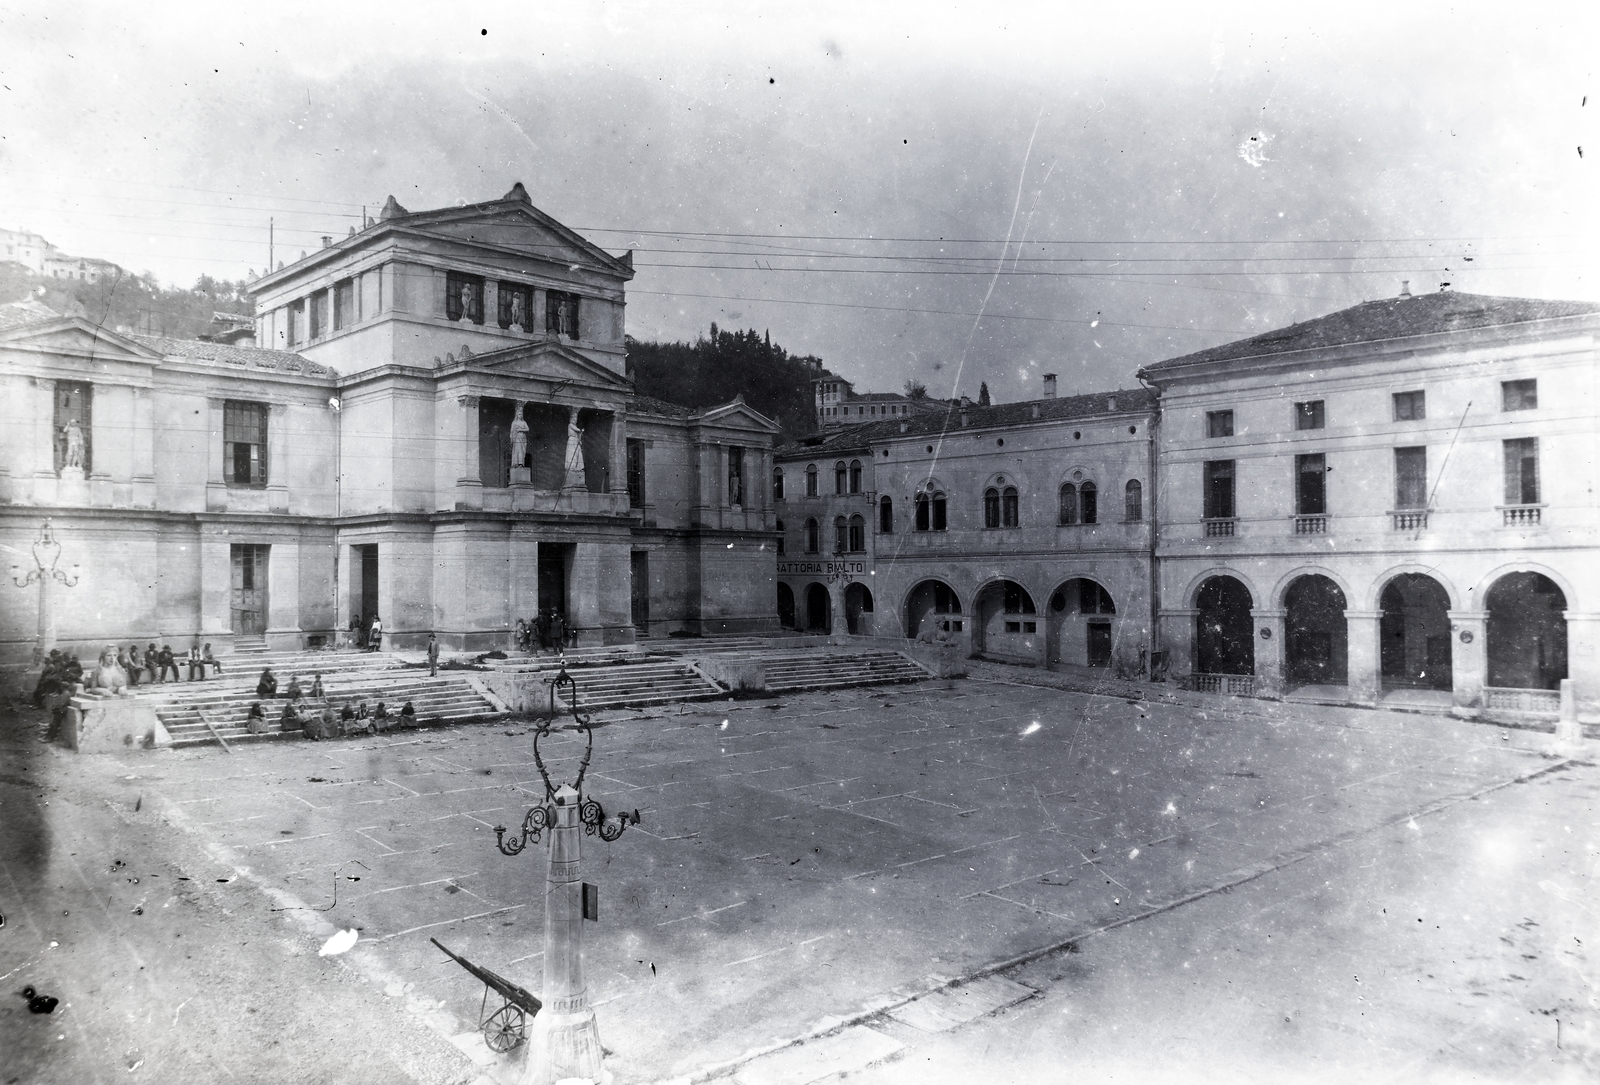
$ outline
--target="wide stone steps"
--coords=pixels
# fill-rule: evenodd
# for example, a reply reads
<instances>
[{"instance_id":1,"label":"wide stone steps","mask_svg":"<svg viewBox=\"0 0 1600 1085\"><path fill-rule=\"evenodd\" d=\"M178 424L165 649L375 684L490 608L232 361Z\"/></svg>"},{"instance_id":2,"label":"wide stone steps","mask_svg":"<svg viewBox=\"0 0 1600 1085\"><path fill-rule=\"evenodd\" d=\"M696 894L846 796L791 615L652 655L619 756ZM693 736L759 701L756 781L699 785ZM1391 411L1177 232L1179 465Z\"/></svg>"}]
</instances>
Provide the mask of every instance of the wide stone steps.
<instances>
[{"instance_id":1,"label":"wide stone steps","mask_svg":"<svg viewBox=\"0 0 1600 1085\"><path fill-rule=\"evenodd\" d=\"M762 657L768 690L781 692L922 681L928 677L928 672L905 657L887 650L847 654L821 653L784 653Z\"/></svg>"},{"instance_id":2,"label":"wide stone steps","mask_svg":"<svg viewBox=\"0 0 1600 1085\"><path fill-rule=\"evenodd\" d=\"M568 673L576 682L578 708L585 710L626 706L640 706L710 698L723 695L727 692L686 665L675 661L614 666L573 668ZM553 677L556 672L551 670L545 677Z\"/></svg>"}]
</instances>

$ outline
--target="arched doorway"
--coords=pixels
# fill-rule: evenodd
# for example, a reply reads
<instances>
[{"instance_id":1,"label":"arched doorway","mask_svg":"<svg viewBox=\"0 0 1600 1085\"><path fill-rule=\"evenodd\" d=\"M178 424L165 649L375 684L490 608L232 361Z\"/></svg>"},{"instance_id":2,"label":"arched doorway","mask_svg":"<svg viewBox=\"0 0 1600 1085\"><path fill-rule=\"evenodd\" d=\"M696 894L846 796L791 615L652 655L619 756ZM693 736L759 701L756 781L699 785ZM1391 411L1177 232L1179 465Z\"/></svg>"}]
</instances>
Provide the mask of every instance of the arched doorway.
<instances>
[{"instance_id":1,"label":"arched doorway","mask_svg":"<svg viewBox=\"0 0 1600 1085\"><path fill-rule=\"evenodd\" d=\"M1451 690L1453 682L1448 594L1438 582L1425 574L1403 573L1389 581L1380 596L1380 670L1384 689L1420 689Z\"/></svg>"},{"instance_id":2,"label":"arched doorway","mask_svg":"<svg viewBox=\"0 0 1600 1085\"><path fill-rule=\"evenodd\" d=\"M873 612L874 608L872 594L865 584L856 582L849 584L846 588L844 601L846 613L847 629L851 635L871 635Z\"/></svg>"},{"instance_id":3,"label":"arched doorway","mask_svg":"<svg viewBox=\"0 0 1600 1085\"><path fill-rule=\"evenodd\" d=\"M1290 686L1309 685L1347 685L1348 629L1344 612L1347 608L1346 596L1329 577L1313 574L1298 577L1285 592L1285 653L1286 677Z\"/></svg>"},{"instance_id":4,"label":"arched doorway","mask_svg":"<svg viewBox=\"0 0 1600 1085\"><path fill-rule=\"evenodd\" d=\"M1254 651L1252 605L1250 593L1241 582L1230 576L1215 576L1204 581L1196 595L1196 670L1203 674L1250 675L1254 673Z\"/></svg>"},{"instance_id":5,"label":"arched doorway","mask_svg":"<svg viewBox=\"0 0 1600 1085\"><path fill-rule=\"evenodd\" d=\"M1037 609L1029 593L1018 583L1007 579L990 583L980 590L974 601L973 650L1005 657L1038 658L1038 626Z\"/></svg>"},{"instance_id":6,"label":"arched doorway","mask_svg":"<svg viewBox=\"0 0 1600 1085\"><path fill-rule=\"evenodd\" d=\"M831 632L831 608L829 594L825 586L814 582L806 589L806 627L808 631L826 633Z\"/></svg>"},{"instance_id":7,"label":"arched doorway","mask_svg":"<svg viewBox=\"0 0 1600 1085\"><path fill-rule=\"evenodd\" d=\"M1052 594L1049 604L1049 662L1072 666L1105 667L1111 666L1113 654L1113 624L1116 607L1111 595L1102 585L1090 579L1078 578L1066 582Z\"/></svg>"},{"instance_id":8,"label":"arched doorway","mask_svg":"<svg viewBox=\"0 0 1600 1085\"><path fill-rule=\"evenodd\" d=\"M781 626L785 628L794 628L796 623L796 603L793 590L788 584L780 582L777 586L777 595L778 615Z\"/></svg>"},{"instance_id":9,"label":"arched doorway","mask_svg":"<svg viewBox=\"0 0 1600 1085\"><path fill-rule=\"evenodd\" d=\"M949 632L960 632L963 626L961 602L955 591L941 581L925 580L915 585L907 598L905 631L908 639L917 639L926 633L931 635L936 628Z\"/></svg>"},{"instance_id":10,"label":"arched doorway","mask_svg":"<svg viewBox=\"0 0 1600 1085\"><path fill-rule=\"evenodd\" d=\"M1516 572L1500 577L1486 594L1488 681L1490 687L1558 690L1561 679L1568 677L1567 658L1566 598L1560 588L1546 576L1533 572Z\"/></svg>"}]
</instances>

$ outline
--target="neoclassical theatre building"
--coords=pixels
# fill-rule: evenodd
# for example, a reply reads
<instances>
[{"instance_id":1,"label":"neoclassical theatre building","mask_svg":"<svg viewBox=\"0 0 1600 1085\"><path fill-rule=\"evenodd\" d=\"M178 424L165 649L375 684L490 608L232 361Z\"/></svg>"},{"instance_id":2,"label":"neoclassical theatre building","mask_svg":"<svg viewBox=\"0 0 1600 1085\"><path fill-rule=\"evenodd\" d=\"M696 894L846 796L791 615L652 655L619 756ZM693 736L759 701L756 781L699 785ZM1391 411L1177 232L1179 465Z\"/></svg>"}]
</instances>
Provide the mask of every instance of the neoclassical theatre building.
<instances>
[{"instance_id":1,"label":"neoclassical theatre building","mask_svg":"<svg viewBox=\"0 0 1600 1085\"><path fill-rule=\"evenodd\" d=\"M697 412L635 395L625 374L624 309L632 256L613 257L535 208L520 183L498 201L412 214L390 200L374 223L254 282L258 348L115 333L27 302L0 307L0 535L19 576L35 564L31 549L47 517L61 546L60 565L80 568L75 586L55 585L53 612L60 643L92 653L107 642L209 642L220 653L245 640L283 647L328 644L354 623L381 617L389 646L418 648L433 631L448 648L504 647L516 620L555 607L587 644L627 643L642 633L752 631L773 628L773 515L767 483L775 425L739 400ZM38 631L38 590L11 588L0 618L0 665L26 665Z\"/></svg>"}]
</instances>

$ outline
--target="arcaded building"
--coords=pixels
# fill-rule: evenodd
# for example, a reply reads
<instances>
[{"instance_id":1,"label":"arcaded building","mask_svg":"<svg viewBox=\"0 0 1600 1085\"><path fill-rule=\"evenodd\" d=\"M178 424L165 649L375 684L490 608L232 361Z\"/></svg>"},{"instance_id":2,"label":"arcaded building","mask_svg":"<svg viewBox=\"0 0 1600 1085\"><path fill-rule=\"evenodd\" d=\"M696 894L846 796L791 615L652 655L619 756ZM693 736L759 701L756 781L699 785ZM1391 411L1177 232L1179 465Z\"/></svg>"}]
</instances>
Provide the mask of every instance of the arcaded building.
<instances>
[{"instance_id":1,"label":"arcaded building","mask_svg":"<svg viewBox=\"0 0 1600 1085\"><path fill-rule=\"evenodd\" d=\"M779 614L799 628L915 638L938 630L978 655L1039 665L1136 670L1151 648L1154 396L1144 388L1057 398L1051 377L1040 399L985 407L969 406L842 428L778 449L774 485L784 538L778 569Z\"/></svg>"},{"instance_id":2,"label":"arcaded building","mask_svg":"<svg viewBox=\"0 0 1600 1085\"><path fill-rule=\"evenodd\" d=\"M1554 712L1560 680L1571 677L1582 716L1600 718L1600 513L1595 492L1600 411L1596 346L1600 305L1447 293L1376 300L1284 329L1148 366L1139 375L1160 391L1158 572L1162 643L1197 688L1275 697L1295 693L1337 700L1431 705L1469 715L1485 711Z\"/></svg>"},{"instance_id":3,"label":"arcaded building","mask_svg":"<svg viewBox=\"0 0 1600 1085\"><path fill-rule=\"evenodd\" d=\"M450 649L504 647L517 620L554 607L588 644L628 643L640 635L773 629L774 514L767 483L775 424L739 401L694 411L636 396L626 375L623 328L631 258L611 256L537 210L519 184L498 201L411 214L391 199L376 222L256 281L257 348L114 333L26 302L0 310L0 539L20 565L31 566L30 548L47 517L79 582L53 591L56 633L67 646L205 640L221 654L242 641L289 647L333 643L340 633L381 616L389 646L419 648L433 632ZM16 588L0 617L0 664L26 663L38 629L37 595Z\"/></svg>"}]
</instances>

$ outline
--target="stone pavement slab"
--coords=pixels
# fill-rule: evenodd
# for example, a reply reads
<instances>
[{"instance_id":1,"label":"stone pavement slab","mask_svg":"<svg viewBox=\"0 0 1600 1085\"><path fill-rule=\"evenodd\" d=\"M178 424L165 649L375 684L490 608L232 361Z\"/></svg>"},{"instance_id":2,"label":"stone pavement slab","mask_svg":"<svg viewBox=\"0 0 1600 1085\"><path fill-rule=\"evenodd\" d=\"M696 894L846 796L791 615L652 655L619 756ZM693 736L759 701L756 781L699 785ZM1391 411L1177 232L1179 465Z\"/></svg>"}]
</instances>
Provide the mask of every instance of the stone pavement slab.
<instances>
[{"instance_id":1,"label":"stone pavement slab","mask_svg":"<svg viewBox=\"0 0 1600 1085\"><path fill-rule=\"evenodd\" d=\"M1022 1001L1038 993L1032 988L1003 977L991 975L922 996L890 1011L890 1017L925 1032L943 1032Z\"/></svg>"},{"instance_id":2,"label":"stone pavement slab","mask_svg":"<svg viewBox=\"0 0 1600 1085\"><path fill-rule=\"evenodd\" d=\"M834 1075L859 1071L876 1062L889 1058L905 1046L900 1042L864 1026L853 1026L813 1043L761 1057L741 1069L734 1077L738 1085L806 1085Z\"/></svg>"}]
</instances>

